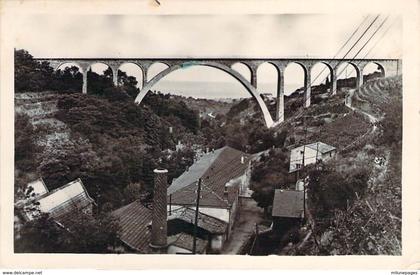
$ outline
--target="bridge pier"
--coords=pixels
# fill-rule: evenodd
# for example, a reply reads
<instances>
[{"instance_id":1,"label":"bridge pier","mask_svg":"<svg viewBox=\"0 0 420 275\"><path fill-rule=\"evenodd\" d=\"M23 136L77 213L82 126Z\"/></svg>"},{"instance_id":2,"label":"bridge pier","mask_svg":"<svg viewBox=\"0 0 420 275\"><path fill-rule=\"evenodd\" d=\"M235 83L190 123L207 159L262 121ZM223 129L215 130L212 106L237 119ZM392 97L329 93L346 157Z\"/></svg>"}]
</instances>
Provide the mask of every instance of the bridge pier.
<instances>
[{"instance_id":1,"label":"bridge pier","mask_svg":"<svg viewBox=\"0 0 420 275\"><path fill-rule=\"evenodd\" d=\"M276 117L275 119L277 123L280 123L284 121L284 76L281 70L277 69L278 71L278 77L277 90L276 113Z\"/></svg>"},{"instance_id":2,"label":"bridge pier","mask_svg":"<svg viewBox=\"0 0 420 275\"><path fill-rule=\"evenodd\" d=\"M311 69L309 68L307 68L305 74L304 94L304 103L303 105L305 109L311 105Z\"/></svg>"},{"instance_id":3,"label":"bridge pier","mask_svg":"<svg viewBox=\"0 0 420 275\"><path fill-rule=\"evenodd\" d=\"M116 88L118 85L118 69L119 68L111 67L113 76L113 83Z\"/></svg>"},{"instance_id":4,"label":"bridge pier","mask_svg":"<svg viewBox=\"0 0 420 275\"><path fill-rule=\"evenodd\" d=\"M147 83L148 81L147 77L148 79L147 72L148 68L143 68L142 71L142 90L143 88Z\"/></svg>"},{"instance_id":5,"label":"bridge pier","mask_svg":"<svg viewBox=\"0 0 420 275\"><path fill-rule=\"evenodd\" d=\"M87 94L87 70L83 70L82 73L83 77L83 81L82 92L83 94Z\"/></svg>"},{"instance_id":6,"label":"bridge pier","mask_svg":"<svg viewBox=\"0 0 420 275\"><path fill-rule=\"evenodd\" d=\"M363 84L363 75L361 71L359 69L357 72L356 83L357 81L356 85L356 89L359 93L361 88L361 87Z\"/></svg>"},{"instance_id":7,"label":"bridge pier","mask_svg":"<svg viewBox=\"0 0 420 275\"><path fill-rule=\"evenodd\" d=\"M331 95L336 95L337 91L337 69L332 69L331 72L331 81L330 85L331 89Z\"/></svg>"},{"instance_id":8,"label":"bridge pier","mask_svg":"<svg viewBox=\"0 0 420 275\"><path fill-rule=\"evenodd\" d=\"M255 68L251 68L251 84L256 90L257 88L257 69Z\"/></svg>"}]
</instances>

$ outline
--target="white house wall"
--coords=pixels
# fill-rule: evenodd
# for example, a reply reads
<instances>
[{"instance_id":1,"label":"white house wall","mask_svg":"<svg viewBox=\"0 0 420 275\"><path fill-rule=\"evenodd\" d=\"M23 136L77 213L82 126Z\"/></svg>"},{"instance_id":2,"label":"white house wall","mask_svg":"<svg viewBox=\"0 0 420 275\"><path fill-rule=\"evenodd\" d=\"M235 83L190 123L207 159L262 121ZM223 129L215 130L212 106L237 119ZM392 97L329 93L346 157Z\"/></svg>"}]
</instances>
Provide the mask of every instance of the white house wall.
<instances>
[{"instance_id":1,"label":"white house wall","mask_svg":"<svg viewBox=\"0 0 420 275\"><path fill-rule=\"evenodd\" d=\"M303 165L303 154L301 153L304 149L304 145L300 147L296 148L291 151L290 162L290 166L289 171L291 172L297 170L297 164ZM305 147L305 154L304 152L305 158L305 166L307 165L316 163L317 151L317 150L312 149L309 147ZM318 158L321 158L321 155L319 153Z\"/></svg>"}]
</instances>

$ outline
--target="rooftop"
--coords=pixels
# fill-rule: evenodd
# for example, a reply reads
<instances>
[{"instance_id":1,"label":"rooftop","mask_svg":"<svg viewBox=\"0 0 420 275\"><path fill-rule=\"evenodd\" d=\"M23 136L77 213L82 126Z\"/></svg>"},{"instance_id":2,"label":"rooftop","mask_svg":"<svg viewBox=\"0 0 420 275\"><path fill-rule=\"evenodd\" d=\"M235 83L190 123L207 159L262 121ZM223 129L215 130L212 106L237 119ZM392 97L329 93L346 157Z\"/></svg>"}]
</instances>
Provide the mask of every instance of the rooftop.
<instances>
[{"instance_id":1,"label":"rooftop","mask_svg":"<svg viewBox=\"0 0 420 275\"><path fill-rule=\"evenodd\" d=\"M172 245L192 251L193 249L193 243L194 237L189 234L183 232L178 234L168 237L168 244ZM198 238L197 237L196 245L196 249L197 253L201 254L205 252L209 241Z\"/></svg>"},{"instance_id":2,"label":"rooftop","mask_svg":"<svg viewBox=\"0 0 420 275\"><path fill-rule=\"evenodd\" d=\"M120 240L133 249L140 252L144 253L148 252L151 233L148 226L152 219L152 211L144 206L140 202L136 201L111 212L113 217L119 219L120 233L119 231Z\"/></svg>"},{"instance_id":3,"label":"rooftop","mask_svg":"<svg viewBox=\"0 0 420 275\"><path fill-rule=\"evenodd\" d=\"M39 203L39 211L43 213L48 213L57 221L63 224L65 224L73 219L75 214L76 216L83 212L81 211L94 203L93 199L89 195L82 182L79 178L64 185L47 193L44 193L35 198L35 202ZM43 192L41 187L41 183L38 181L32 185ZM26 213L29 219L33 218L34 213L30 212L31 213ZM31 203L29 200L27 203Z\"/></svg>"},{"instance_id":4,"label":"rooftop","mask_svg":"<svg viewBox=\"0 0 420 275\"><path fill-rule=\"evenodd\" d=\"M30 193L33 193L35 197L37 197L45 194L48 193L48 189L45 184L42 178L40 178L27 184L28 188L32 188L32 192Z\"/></svg>"},{"instance_id":5,"label":"rooftop","mask_svg":"<svg viewBox=\"0 0 420 275\"><path fill-rule=\"evenodd\" d=\"M210 216L199 212L197 226L213 234L224 234L226 231L227 227L227 223L223 221ZM195 214L195 210L188 208L186 208L182 213L181 215L176 215L176 214L168 217L168 220L172 220L179 219L184 221L188 223L194 224Z\"/></svg>"},{"instance_id":6,"label":"rooftop","mask_svg":"<svg viewBox=\"0 0 420 275\"><path fill-rule=\"evenodd\" d=\"M318 152L321 152L323 154L331 151L337 149L334 147L329 145L322 142L314 142L316 143L311 143L304 146L312 149L316 151L318 148ZM301 145L300 147L302 147ZM294 149L296 149L295 147Z\"/></svg>"},{"instance_id":7,"label":"rooftop","mask_svg":"<svg viewBox=\"0 0 420 275\"><path fill-rule=\"evenodd\" d=\"M302 191L288 190L276 189L273 201L272 217L298 218L302 217L304 210L304 192Z\"/></svg>"},{"instance_id":8,"label":"rooftop","mask_svg":"<svg viewBox=\"0 0 420 275\"><path fill-rule=\"evenodd\" d=\"M172 195L172 204L187 205L195 205L197 182L202 177L202 185L200 202L200 206L226 207L230 204L224 197L225 184L231 180L239 177L245 173L251 159L250 155L227 146L206 154L194 164L171 184L168 189L168 195ZM240 161L243 156L243 163Z\"/></svg>"},{"instance_id":9,"label":"rooftop","mask_svg":"<svg viewBox=\"0 0 420 275\"><path fill-rule=\"evenodd\" d=\"M112 212L112 216L119 220L120 232L120 240L133 249L142 253L149 253L149 245L151 237L151 230L149 226L152 220L152 211L144 206L139 201L135 201ZM226 233L227 223L201 213L199 213L198 223L198 227L202 228L211 233ZM188 223L193 224L195 211L191 209L186 208L181 215L177 215L169 218L171 220L179 219ZM168 244L175 239L173 236L168 236ZM182 236L181 240L187 238L186 236ZM191 249L187 247L176 245L188 249ZM181 233L175 235L183 234Z\"/></svg>"}]
</instances>

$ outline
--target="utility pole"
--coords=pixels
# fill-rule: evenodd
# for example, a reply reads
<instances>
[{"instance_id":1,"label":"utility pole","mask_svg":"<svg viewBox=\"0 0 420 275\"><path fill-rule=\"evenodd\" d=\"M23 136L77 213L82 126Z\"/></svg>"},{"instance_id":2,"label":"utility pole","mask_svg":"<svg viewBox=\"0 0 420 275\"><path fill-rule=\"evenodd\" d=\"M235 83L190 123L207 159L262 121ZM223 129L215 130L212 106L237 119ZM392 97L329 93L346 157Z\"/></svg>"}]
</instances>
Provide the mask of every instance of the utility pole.
<instances>
[{"instance_id":1,"label":"utility pole","mask_svg":"<svg viewBox=\"0 0 420 275\"><path fill-rule=\"evenodd\" d=\"M196 254L196 248L197 230L198 218L199 208L199 204L201 187L201 183L202 179L200 178L199 177L196 193L197 191L196 204L195 216L194 231L193 245L193 249L192 253L195 254Z\"/></svg>"}]
</instances>

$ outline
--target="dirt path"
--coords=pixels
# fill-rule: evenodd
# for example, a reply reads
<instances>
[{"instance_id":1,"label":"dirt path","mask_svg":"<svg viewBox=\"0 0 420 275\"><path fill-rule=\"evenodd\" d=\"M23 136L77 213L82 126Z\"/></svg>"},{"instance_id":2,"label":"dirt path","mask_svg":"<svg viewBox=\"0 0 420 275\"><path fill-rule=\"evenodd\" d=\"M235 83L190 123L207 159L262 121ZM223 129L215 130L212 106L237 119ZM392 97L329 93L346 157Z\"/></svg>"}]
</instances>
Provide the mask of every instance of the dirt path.
<instances>
[{"instance_id":1,"label":"dirt path","mask_svg":"<svg viewBox=\"0 0 420 275\"><path fill-rule=\"evenodd\" d=\"M246 199L242 200L242 204L239 210L238 215L229 240L225 244L220 254L238 254L243 246L248 240L252 235L255 229L255 224L260 223L263 219L263 209L257 206L255 201L252 199Z\"/></svg>"}]
</instances>

